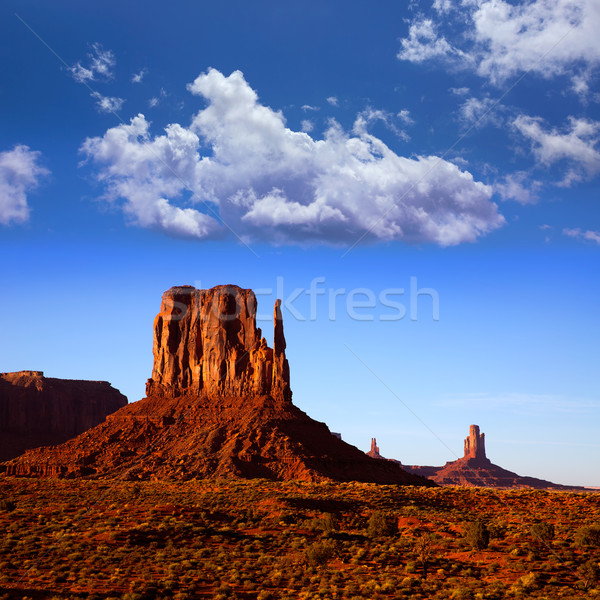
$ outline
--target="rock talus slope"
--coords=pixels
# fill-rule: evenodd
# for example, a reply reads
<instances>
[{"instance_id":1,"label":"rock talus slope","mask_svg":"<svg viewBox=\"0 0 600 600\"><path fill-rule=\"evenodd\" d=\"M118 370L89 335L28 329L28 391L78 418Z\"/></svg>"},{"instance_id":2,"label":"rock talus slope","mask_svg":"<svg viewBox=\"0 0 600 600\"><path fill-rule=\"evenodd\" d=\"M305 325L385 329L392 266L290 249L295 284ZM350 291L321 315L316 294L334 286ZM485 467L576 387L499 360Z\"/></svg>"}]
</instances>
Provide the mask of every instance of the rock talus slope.
<instances>
[{"instance_id":1,"label":"rock talus slope","mask_svg":"<svg viewBox=\"0 0 600 600\"><path fill-rule=\"evenodd\" d=\"M256 324L256 298L252 291L229 285L201 291L189 286L173 287L163 295L160 312L154 322L153 373L147 384L147 397L116 412L102 424L61 446L31 451L5 465L6 473L14 475L149 479L171 479L249 477L317 481L328 480L431 485L426 479L407 473L391 462L375 460L332 434L325 424L313 420L293 404L280 302L275 304L273 348L269 348Z\"/></svg>"}]
</instances>

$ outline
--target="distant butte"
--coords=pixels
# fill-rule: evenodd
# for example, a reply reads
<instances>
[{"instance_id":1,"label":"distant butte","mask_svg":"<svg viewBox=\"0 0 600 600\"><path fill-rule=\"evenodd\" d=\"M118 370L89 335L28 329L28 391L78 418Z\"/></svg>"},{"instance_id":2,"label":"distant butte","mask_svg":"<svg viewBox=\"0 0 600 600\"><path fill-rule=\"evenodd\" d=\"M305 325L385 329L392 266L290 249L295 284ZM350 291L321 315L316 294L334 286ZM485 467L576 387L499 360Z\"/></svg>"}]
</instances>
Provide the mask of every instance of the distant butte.
<instances>
[{"instance_id":1,"label":"distant butte","mask_svg":"<svg viewBox=\"0 0 600 600\"><path fill-rule=\"evenodd\" d=\"M105 381L70 380L45 377L43 371L20 371L0 374L0 462L16 457L28 449L46 445L60 444L101 423L107 416L127 404L127 398Z\"/></svg>"},{"instance_id":2,"label":"distant butte","mask_svg":"<svg viewBox=\"0 0 600 600\"><path fill-rule=\"evenodd\" d=\"M581 490L586 488L562 485L531 477L524 477L495 465L486 457L485 444L485 434L481 433L478 425L470 425L469 435L464 441L464 456L456 461L448 462L443 467L427 466L402 465L402 468L408 472L426 477L438 484L444 486L450 485L476 487L484 487L508 489L517 488L567 490ZM371 445L371 451L367 453L372 457L375 441L373 437ZM378 455L380 449L375 446Z\"/></svg>"},{"instance_id":3,"label":"distant butte","mask_svg":"<svg viewBox=\"0 0 600 600\"><path fill-rule=\"evenodd\" d=\"M173 287L163 294L160 311L154 322L153 370L146 387L146 398L126 406L113 414L103 423L61 446L32 450L5 464L6 473L19 476L50 476L129 479L257 478L316 481L357 481L395 484L434 485L431 481L403 470L395 464L370 458L329 431L326 425L310 418L293 404L280 301L275 304L273 348L269 347L256 323L256 298L253 291L226 284L205 291L186 286Z\"/></svg>"}]
</instances>

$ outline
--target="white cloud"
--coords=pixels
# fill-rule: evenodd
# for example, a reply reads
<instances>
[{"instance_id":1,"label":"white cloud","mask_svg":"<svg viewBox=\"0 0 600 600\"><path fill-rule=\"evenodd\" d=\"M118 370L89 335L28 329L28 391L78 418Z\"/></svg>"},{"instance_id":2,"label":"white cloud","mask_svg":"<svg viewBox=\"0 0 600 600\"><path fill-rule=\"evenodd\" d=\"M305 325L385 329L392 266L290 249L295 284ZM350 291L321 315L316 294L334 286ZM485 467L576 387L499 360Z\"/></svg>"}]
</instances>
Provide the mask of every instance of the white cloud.
<instances>
[{"instance_id":1,"label":"white cloud","mask_svg":"<svg viewBox=\"0 0 600 600\"><path fill-rule=\"evenodd\" d=\"M502 106L490 98L479 98L471 97L462 104L459 110L460 119L464 125L470 127L474 126L481 127L487 125L501 126L502 122L499 112Z\"/></svg>"},{"instance_id":2,"label":"white cloud","mask_svg":"<svg viewBox=\"0 0 600 600\"><path fill-rule=\"evenodd\" d=\"M595 231L589 230L585 231L579 228L572 228L574 229L565 228L563 230L563 234L576 239L591 241L597 244L600 244L600 231Z\"/></svg>"},{"instance_id":3,"label":"white cloud","mask_svg":"<svg viewBox=\"0 0 600 600\"><path fill-rule=\"evenodd\" d=\"M378 121L383 123L386 127L388 129L394 133L401 139L408 142L410 138L406 132L402 130L400 130L394 122L394 115L387 111L371 108L369 107L358 114L353 126L353 132L359 135L367 134L368 125ZM412 121L408 116L408 114L405 115L411 121ZM407 113L409 111L403 111Z\"/></svg>"},{"instance_id":4,"label":"white cloud","mask_svg":"<svg viewBox=\"0 0 600 600\"><path fill-rule=\"evenodd\" d=\"M401 119L402 122L406 125L412 125L416 122L412 119L410 115L410 111L406 109L403 109L397 113L397 117Z\"/></svg>"},{"instance_id":5,"label":"white cloud","mask_svg":"<svg viewBox=\"0 0 600 600\"><path fill-rule=\"evenodd\" d=\"M109 129L102 137L88 138L81 148L101 169L97 176L106 186L108 200L124 201L123 208L134 224L157 228L169 234L203 238L226 233L215 213L244 240L262 239L277 243L316 241L328 243L354 242L367 231L367 240L401 240L414 243L429 242L444 246L473 241L505 223L491 199L492 189L455 165L433 156L400 157L359 123L350 134L333 120L322 140L287 127L282 113L261 104L239 70L226 77L213 68L188 85L189 91L206 99L207 106L195 115L189 128L174 123L166 128L166 134L152 137L145 116L139 115L128 124ZM211 208L206 215L191 206L203 203ZM186 188L194 193L188 199ZM178 209L176 202L188 206Z\"/></svg>"},{"instance_id":6,"label":"white cloud","mask_svg":"<svg viewBox=\"0 0 600 600\"><path fill-rule=\"evenodd\" d=\"M513 122L513 126L525 137L530 141L533 153L542 164L548 166L560 161L565 161L569 165L569 169L561 185L567 186L586 177L592 177L600 171L600 152L596 147L600 141L600 122L568 117L569 124L560 131L555 128L549 129L545 127L542 119L524 115L520 115Z\"/></svg>"},{"instance_id":7,"label":"white cloud","mask_svg":"<svg viewBox=\"0 0 600 600\"><path fill-rule=\"evenodd\" d=\"M92 92L91 95L96 101L96 106L101 112L112 113L119 111L126 100L121 98L116 97L104 96L98 92Z\"/></svg>"},{"instance_id":8,"label":"white cloud","mask_svg":"<svg viewBox=\"0 0 600 600\"><path fill-rule=\"evenodd\" d=\"M436 27L431 19L423 19L415 22L410 25L408 38L401 40L402 49L397 55L399 59L419 63L435 58L456 58L467 59L467 56L460 50L451 45L443 36L439 36Z\"/></svg>"},{"instance_id":9,"label":"white cloud","mask_svg":"<svg viewBox=\"0 0 600 600\"><path fill-rule=\"evenodd\" d=\"M148 131L149 125L142 114L131 120L130 125L122 125L109 129L103 137L89 138L83 144L82 151L98 162L109 165L98 175L99 180L107 184L106 198L111 201L121 198L125 199L123 210L133 224L162 231L173 236L204 238L214 236L220 227L213 219L194 209L174 206L167 198L175 199L181 196L185 188L184 181L192 181L197 163L198 136L176 124L168 127L165 135L151 140Z\"/></svg>"},{"instance_id":10,"label":"white cloud","mask_svg":"<svg viewBox=\"0 0 600 600\"><path fill-rule=\"evenodd\" d=\"M584 98L586 97L589 91L589 74L585 73L584 74L580 74L572 76L572 90L577 94Z\"/></svg>"},{"instance_id":11,"label":"white cloud","mask_svg":"<svg viewBox=\"0 0 600 600\"><path fill-rule=\"evenodd\" d=\"M38 164L40 153L30 150L26 145L17 145L12 150L0 152L0 224L7 225L11 223L23 223L29 219L30 209L27 202L27 192L38 186L39 178L50 173Z\"/></svg>"},{"instance_id":12,"label":"white cloud","mask_svg":"<svg viewBox=\"0 0 600 600\"><path fill-rule=\"evenodd\" d=\"M600 64L600 47L596 41L600 24L600 7L597 0L537 0L523 4L514 5L502 0L488 0L481 3L472 15L476 39L486 50L482 50L482 59L478 69L481 74L488 77L494 82L501 82L516 73L531 69L544 77L553 76L569 72L576 62L581 61L590 67Z\"/></svg>"},{"instance_id":13,"label":"white cloud","mask_svg":"<svg viewBox=\"0 0 600 600\"><path fill-rule=\"evenodd\" d=\"M308 133L310 133L314 128L314 123L310 120L306 119L301 121L301 131Z\"/></svg>"},{"instance_id":14,"label":"white cloud","mask_svg":"<svg viewBox=\"0 0 600 600\"><path fill-rule=\"evenodd\" d=\"M98 76L109 80L113 75L112 70L116 63L113 51L103 49L102 45L95 42L92 46L92 52L88 53L88 66L84 66L79 62L70 68L71 74L76 81L83 83L96 80Z\"/></svg>"},{"instance_id":15,"label":"white cloud","mask_svg":"<svg viewBox=\"0 0 600 600\"><path fill-rule=\"evenodd\" d=\"M434 10L440 13L447 13L451 11L453 7L452 0L434 0L433 5Z\"/></svg>"},{"instance_id":16,"label":"white cloud","mask_svg":"<svg viewBox=\"0 0 600 600\"><path fill-rule=\"evenodd\" d=\"M148 102L150 108L153 108L159 105L163 99L167 97L168 95L164 88L161 88L159 93L158 96L155 96L151 98Z\"/></svg>"},{"instance_id":17,"label":"white cloud","mask_svg":"<svg viewBox=\"0 0 600 600\"><path fill-rule=\"evenodd\" d=\"M443 9L447 2L435 0L434 7L438 12L439 23L419 15L409 26L408 36L401 41L400 59L416 62L437 58L453 59L474 70L498 86L514 75L530 70L545 78L565 74L579 77L600 65L600 45L597 40L600 23L600 5L597 0L537 0L521 3L512 3L505 0L466 0L451 13ZM438 28L447 25L450 17L454 19L452 23L456 39L454 44L437 33ZM579 83L574 89L586 93L585 88Z\"/></svg>"},{"instance_id":18,"label":"white cloud","mask_svg":"<svg viewBox=\"0 0 600 600\"><path fill-rule=\"evenodd\" d=\"M320 110L320 108L315 106L307 105L309 104L305 104L300 108L305 112L312 111L316 111Z\"/></svg>"},{"instance_id":19,"label":"white cloud","mask_svg":"<svg viewBox=\"0 0 600 600\"><path fill-rule=\"evenodd\" d=\"M331 96L326 99L326 101L332 106L337 107L339 106L339 102L338 98L334 96Z\"/></svg>"},{"instance_id":20,"label":"white cloud","mask_svg":"<svg viewBox=\"0 0 600 600\"><path fill-rule=\"evenodd\" d=\"M147 73L148 72L146 68L142 68L138 73L133 74L132 78L131 79L132 83L141 83Z\"/></svg>"},{"instance_id":21,"label":"white cloud","mask_svg":"<svg viewBox=\"0 0 600 600\"><path fill-rule=\"evenodd\" d=\"M449 89L449 91L456 95L462 96L466 95L470 92L470 88L468 87L463 87L457 88L453 87Z\"/></svg>"},{"instance_id":22,"label":"white cloud","mask_svg":"<svg viewBox=\"0 0 600 600\"><path fill-rule=\"evenodd\" d=\"M507 175L501 180L495 183L494 188L496 192L500 195L503 200L513 200L522 204L532 204L538 201L537 191L541 188L541 182L531 179L530 174L524 171L520 171L515 173Z\"/></svg>"}]
</instances>

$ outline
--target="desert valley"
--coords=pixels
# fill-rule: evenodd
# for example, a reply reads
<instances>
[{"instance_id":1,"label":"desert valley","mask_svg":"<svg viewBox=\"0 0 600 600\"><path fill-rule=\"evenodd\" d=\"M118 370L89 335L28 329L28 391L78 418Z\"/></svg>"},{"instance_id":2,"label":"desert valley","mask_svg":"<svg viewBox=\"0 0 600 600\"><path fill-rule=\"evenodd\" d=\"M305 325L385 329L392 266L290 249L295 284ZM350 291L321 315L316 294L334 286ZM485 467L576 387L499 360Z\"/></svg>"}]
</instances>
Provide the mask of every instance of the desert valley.
<instances>
[{"instance_id":1,"label":"desert valley","mask_svg":"<svg viewBox=\"0 0 600 600\"><path fill-rule=\"evenodd\" d=\"M364 598L593 598L598 592L600 539L600 494L508 472L487 459L484 434L473 424L464 445L464 457L441 467L406 466L381 456L375 438L365 454L293 405L280 302L274 308L272 349L256 326L257 301L253 291L230 285L203 290L181 285L165 292L154 325L154 363L145 398L129 404L109 383L51 379L34 370L0 375L1 452L5 460L0 478L0 598L82 598L136 600L159 598L355 599Z\"/></svg>"}]
</instances>

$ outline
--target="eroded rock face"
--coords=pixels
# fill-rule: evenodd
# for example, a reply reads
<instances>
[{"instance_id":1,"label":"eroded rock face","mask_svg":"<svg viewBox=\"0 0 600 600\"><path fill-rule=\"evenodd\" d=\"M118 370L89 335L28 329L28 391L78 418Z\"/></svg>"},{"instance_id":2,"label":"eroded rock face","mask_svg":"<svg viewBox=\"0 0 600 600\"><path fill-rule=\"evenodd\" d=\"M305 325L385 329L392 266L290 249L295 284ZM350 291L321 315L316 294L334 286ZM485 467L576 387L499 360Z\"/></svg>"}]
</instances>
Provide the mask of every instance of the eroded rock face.
<instances>
[{"instance_id":1,"label":"eroded rock face","mask_svg":"<svg viewBox=\"0 0 600 600\"><path fill-rule=\"evenodd\" d=\"M256 298L252 291L228 285L205 290L184 286L171 288L162 297L160 312L154 322L154 359L152 376L147 385L147 397L124 407L95 428L60 446L31 450L4 465L5 473L18 476L43 476L181 480L208 477L222 478L237 477L316 481L359 481L394 484L433 485L430 481L407 473L391 461L374 460L332 434L326 425L312 419L292 403L280 300L275 304L273 349L269 348L256 325Z\"/></svg>"},{"instance_id":2,"label":"eroded rock face","mask_svg":"<svg viewBox=\"0 0 600 600\"><path fill-rule=\"evenodd\" d=\"M44 377L42 371L21 371L9 373L0 373L0 461L17 456L29 448L45 445L62 443L101 423L107 416L127 404L127 398L107 382L102 381L69 380Z\"/></svg>"},{"instance_id":3,"label":"eroded rock face","mask_svg":"<svg viewBox=\"0 0 600 600\"><path fill-rule=\"evenodd\" d=\"M190 286L173 287L163 294L160 312L154 321L154 362L152 376L147 385L147 395L179 396L183 393L201 393L212 396L243 396L270 395L277 399L290 400L289 366L285 354L285 340L279 299L275 305L274 316L274 349L269 348L256 323L257 299L252 291L232 285L225 285L206 290L200 290Z\"/></svg>"},{"instance_id":4,"label":"eroded rock face","mask_svg":"<svg viewBox=\"0 0 600 600\"><path fill-rule=\"evenodd\" d=\"M440 467L430 466L403 465L404 469L410 473L417 474L428 478L440 485L450 485L501 488L505 489L514 488L548 489L563 490L577 490L584 489L571 486L566 486L531 477L521 476L492 463L486 456L484 442L485 438L477 425L470 425L469 435L464 442L464 457L451 461Z\"/></svg>"},{"instance_id":5,"label":"eroded rock face","mask_svg":"<svg viewBox=\"0 0 600 600\"><path fill-rule=\"evenodd\" d=\"M486 459L485 448L485 434L480 434L479 425L470 425L470 430L469 435L464 442L464 458L469 459L469 458L482 460Z\"/></svg>"},{"instance_id":6,"label":"eroded rock face","mask_svg":"<svg viewBox=\"0 0 600 600\"><path fill-rule=\"evenodd\" d=\"M376 458L379 459L384 458L380 455L379 448L376 442L376 438L371 438L371 447L369 451L365 453L372 458Z\"/></svg>"}]
</instances>

